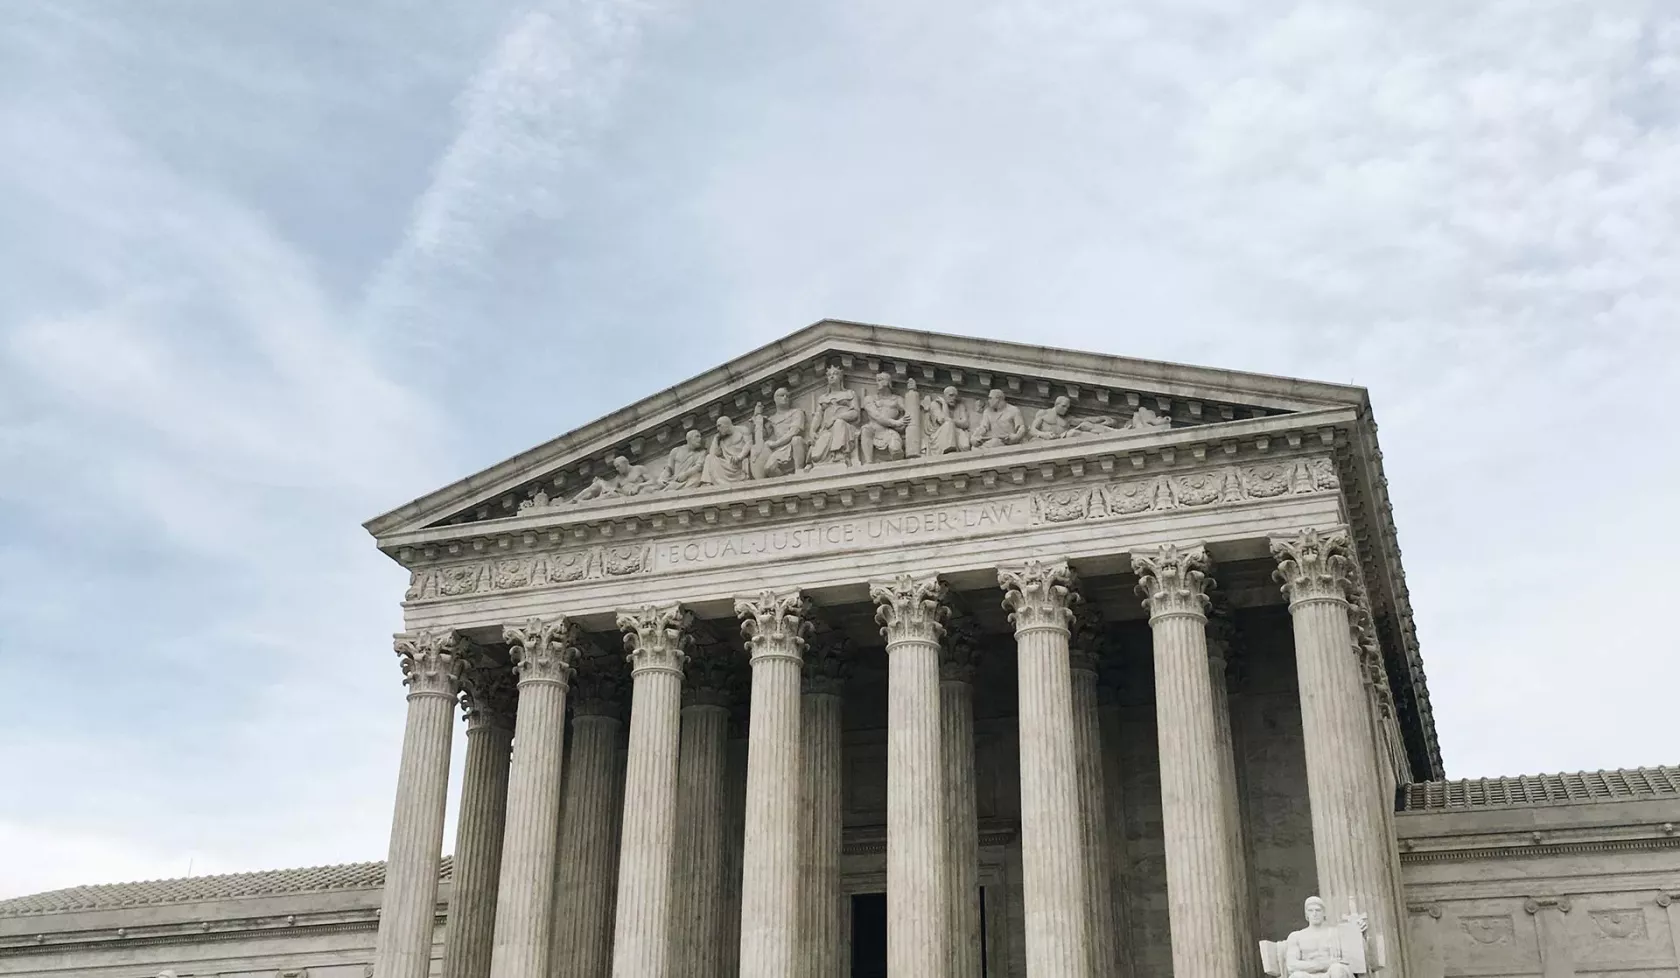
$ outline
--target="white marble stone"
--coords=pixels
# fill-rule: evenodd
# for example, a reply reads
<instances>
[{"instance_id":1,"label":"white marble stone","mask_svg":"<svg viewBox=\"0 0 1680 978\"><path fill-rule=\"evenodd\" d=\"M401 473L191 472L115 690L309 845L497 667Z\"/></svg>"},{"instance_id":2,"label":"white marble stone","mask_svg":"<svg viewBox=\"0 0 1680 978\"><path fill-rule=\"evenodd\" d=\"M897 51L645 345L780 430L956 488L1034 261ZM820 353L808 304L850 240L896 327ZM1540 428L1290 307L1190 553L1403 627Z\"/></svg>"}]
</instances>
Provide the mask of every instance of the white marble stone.
<instances>
[{"instance_id":1,"label":"white marble stone","mask_svg":"<svg viewBox=\"0 0 1680 978\"><path fill-rule=\"evenodd\" d=\"M466 758L454 856L452 892L441 978L485 978L489 974L503 846L515 704L514 677L509 667L481 656L464 670L461 698L468 725Z\"/></svg>"}]
</instances>

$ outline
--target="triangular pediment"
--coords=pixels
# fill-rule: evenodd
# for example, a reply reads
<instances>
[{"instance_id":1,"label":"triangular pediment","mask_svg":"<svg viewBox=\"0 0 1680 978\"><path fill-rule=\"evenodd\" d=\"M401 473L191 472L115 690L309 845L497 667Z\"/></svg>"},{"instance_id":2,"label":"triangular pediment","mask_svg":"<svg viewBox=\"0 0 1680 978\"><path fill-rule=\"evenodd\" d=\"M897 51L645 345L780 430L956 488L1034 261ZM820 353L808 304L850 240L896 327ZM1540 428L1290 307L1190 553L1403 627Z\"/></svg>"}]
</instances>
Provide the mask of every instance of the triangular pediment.
<instances>
[{"instance_id":1,"label":"triangular pediment","mask_svg":"<svg viewBox=\"0 0 1680 978\"><path fill-rule=\"evenodd\" d=\"M432 527L501 520L548 510L573 512L630 498L672 497L745 484L806 478L933 457L1002 452L1055 439L1113 439L1306 411L1362 406L1366 399L1362 388L870 325L827 319L405 505L365 524L379 538Z\"/></svg>"}]
</instances>

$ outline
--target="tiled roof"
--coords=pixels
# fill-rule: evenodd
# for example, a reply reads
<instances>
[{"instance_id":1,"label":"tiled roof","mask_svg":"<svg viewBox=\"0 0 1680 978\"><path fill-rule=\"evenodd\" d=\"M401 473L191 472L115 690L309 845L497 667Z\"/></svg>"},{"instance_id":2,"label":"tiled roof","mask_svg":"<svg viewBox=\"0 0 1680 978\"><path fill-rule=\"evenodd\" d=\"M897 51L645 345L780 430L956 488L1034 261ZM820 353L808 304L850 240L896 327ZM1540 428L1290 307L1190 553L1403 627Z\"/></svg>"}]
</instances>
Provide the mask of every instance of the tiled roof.
<instances>
[{"instance_id":1,"label":"tiled roof","mask_svg":"<svg viewBox=\"0 0 1680 978\"><path fill-rule=\"evenodd\" d=\"M0 917L139 906L198 902L232 898L382 887L385 874L385 862L368 862L337 865L74 887L0 900ZM440 880L451 879L452 858L444 857Z\"/></svg>"},{"instance_id":2,"label":"tiled roof","mask_svg":"<svg viewBox=\"0 0 1680 978\"><path fill-rule=\"evenodd\" d=\"M1434 811L1636 800L1652 798L1680 798L1680 767L1661 767L1417 783L1405 786L1400 797L1400 811Z\"/></svg>"}]
</instances>

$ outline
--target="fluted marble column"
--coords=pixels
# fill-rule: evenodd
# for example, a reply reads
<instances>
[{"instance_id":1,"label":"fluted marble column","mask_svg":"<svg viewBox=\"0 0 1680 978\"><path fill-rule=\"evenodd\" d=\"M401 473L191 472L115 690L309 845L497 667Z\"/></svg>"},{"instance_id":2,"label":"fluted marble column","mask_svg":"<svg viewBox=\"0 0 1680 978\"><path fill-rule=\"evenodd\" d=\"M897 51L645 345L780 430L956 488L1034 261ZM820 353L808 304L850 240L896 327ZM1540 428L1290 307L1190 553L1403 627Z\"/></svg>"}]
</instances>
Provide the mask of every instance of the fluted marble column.
<instances>
[{"instance_id":1,"label":"fluted marble column","mask_svg":"<svg viewBox=\"0 0 1680 978\"><path fill-rule=\"evenodd\" d=\"M1075 730L1075 758L1086 908L1086 929L1092 978L1114 978L1117 969L1118 929L1113 890L1113 853L1109 841L1102 728L1098 702L1098 665L1104 641L1101 618L1092 608L1082 609L1072 638L1070 653L1073 722Z\"/></svg>"},{"instance_id":2,"label":"fluted marble column","mask_svg":"<svg viewBox=\"0 0 1680 978\"><path fill-rule=\"evenodd\" d=\"M719 978L723 975L726 901L725 868L726 829L725 788L729 710L728 680L734 664L726 658L728 647L720 644L697 648L688 665L681 718L678 784L678 836L675 914L673 921L673 973L684 978Z\"/></svg>"},{"instance_id":3,"label":"fluted marble column","mask_svg":"<svg viewBox=\"0 0 1680 978\"><path fill-rule=\"evenodd\" d=\"M1209 651L1209 672L1216 728L1216 745L1221 760L1220 785L1226 820L1231 829L1227 838L1238 903L1235 939L1239 950L1257 946L1254 930L1254 910L1249 883L1246 831L1242 819L1229 694L1228 659L1236 635L1228 606L1219 601L1212 609L1215 613L1208 620L1206 632Z\"/></svg>"},{"instance_id":4,"label":"fluted marble column","mask_svg":"<svg viewBox=\"0 0 1680 978\"><path fill-rule=\"evenodd\" d=\"M1323 533L1310 529L1293 536L1271 540L1271 549L1280 566L1276 574L1288 599L1293 622L1319 892L1333 922L1352 912L1369 914L1371 934L1382 934L1390 948L1390 962L1403 961L1392 882L1387 877L1385 852L1392 843L1379 832L1376 805L1392 803L1382 799L1375 764L1377 754L1369 720L1362 664L1351 640L1348 593L1353 568L1350 542L1343 531Z\"/></svg>"},{"instance_id":5,"label":"fluted marble column","mask_svg":"<svg viewBox=\"0 0 1680 978\"><path fill-rule=\"evenodd\" d=\"M947 913L947 836L941 750L939 670L940 643L947 614L945 585L937 574L919 578L904 574L892 580L873 582L869 589L886 636L888 665L887 903L888 907L888 972L891 978L945 978L949 961Z\"/></svg>"},{"instance_id":6,"label":"fluted marble column","mask_svg":"<svg viewBox=\"0 0 1680 978\"><path fill-rule=\"evenodd\" d=\"M1102 764L1105 805L1104 844L1110 855L1110 875L1108 885L1113 909L1116 938L1116 978L1133 978L1136 972L1133 957L1129 877L1130 857L1126 834L1126 814L1124 748L1124 728L1121 701L1121 681L1118 677L1113 655L1099 662L1098 711L1102 745Z\"/></svg>"},{"instance_id":7,"label":"fluted marble column","mask_svg":"<svg viewBox=\"0 0 1680 978\"><path fill-rule=\"evenodd\" d=\"M795 973L813 978L842 978L843 951L848 935L844 934L844 898L840 874L844 805L843 789L842 692L849 660L842 638L831 630L812 634L805 657L801 711L801 742L802 818L800 860L800 966Z\"/></svg>"},{"instance_id":8,"label":"fluted marble column","mask_svg":"<svg viewBox=\"0 0 1680 978\"><path fill-rule=\"evenodd\" d=\"M682 672L686 660L692 616L678 605L649 607L619 614L618 623L625 633L632 664L632 707L622 821L612 976L616 978L668 978L676 817L676 792Z\"/></svg>"},{"instance_id":9,"label":"fluted marble column","mask_svg":"<svg viewBox=\"0 0 1680 978\"><path fill-rule=\"evenodd\" d=\"M783 978L796 973L799 909L799 841L801 664L812 615L809 602L796 590L782 593L768 592L734 602L750 655L752 675L745 828L744 878L741 918L741 978Z\"/></svg>"},{"instance_id":10,"label":"fluted marble column","mask_svg":"<svg viewBox=\"0 0 1680 978\"><path fill-rule=\"evenodd\" d=\"M548 978L561 794L566 701L569 681L577 653L578 629L563 617L530 620L524 625L506 625L503 634L518 677L518 709L509 787L491 973L492 978Z\"/></svg>"},{"instance_id":11,"label":"fluted marble column","mask_svg":"<svg viewBox=\"0 0 1680 978\"><path fill-rule=\"evenodd\" d=\"M581 655L573 682L571 738L563 813L561 817L551 960L555 978L607 978L611 961L614 900L618 859L617 825L621 812L621 770L619 755L625 695L624 670L616 655Z\"/></svg>"},{"instance_id":12,"label":"fluted marble column","mask_svg":"<svg viewBox=\"0 0 1680 978\"><path fill-rule=\"evenodd\" d=\"M940 662L940 696L942 771L945 779L947 832L947 916L950 935L950 978L980 978L982 961L978 871L979 856L973 713L973 684L979 637L973 618L964 617L951 627Z\"/></svg>"},{"instance_id":13,"label":"fluted marble column","mask_svg":"<svg viewBox=\"0 0 1680 978\"><path fill-rule=\"evenodd\" d=\"M447 794L454 705L470 644L452 629L397 635L394 643L409 691L402 755L375 954L375 978L426 978L430 968Z\"/></svg>"},{"instance_id":14,"label":"fluted marble column","mask_svg":"<svg viewBox=\"0 0 1680 978\"><path fill-rule=\"evenodd\" d=\"M489 975L503 844L515 706L514 674L509 666L479 655L465 669L460 697L467 723L467 748L454 854L452 896L446 929L441 978L484 978Z\"/></svg>"},{"instance_id":15,"label":"fluted marble column","mask_svg":"<svg viewBox=\"0 0 1680 978\"><path fill-rule=\"evenodd\" d=\"M999 569L998 576L1010 618L1016 628L1022 797L1022 849L1028 978L1058 978L1090 974L1084 875L1069 654L1072 575L1065 561L1031 561L1019 567Z\"/></svg>"},{"instance_id":16,"label":"fluted marble column","mask_svg":"<svg viewBox=\"0 0 1680 978\"><path fill-rule=\"evenodd\" d=\"M1238 946L1237 915L1242 911L1229 840L1236 830L1228 818L1206 633L1208 557L1200 547L1187 550L1168 545L1154 553L1134 555L1133 562L1153 633L1163 820L1173 964L1175 978L1227 978L1252 967L1253 952Z\"/></svg>"}]
</instances>

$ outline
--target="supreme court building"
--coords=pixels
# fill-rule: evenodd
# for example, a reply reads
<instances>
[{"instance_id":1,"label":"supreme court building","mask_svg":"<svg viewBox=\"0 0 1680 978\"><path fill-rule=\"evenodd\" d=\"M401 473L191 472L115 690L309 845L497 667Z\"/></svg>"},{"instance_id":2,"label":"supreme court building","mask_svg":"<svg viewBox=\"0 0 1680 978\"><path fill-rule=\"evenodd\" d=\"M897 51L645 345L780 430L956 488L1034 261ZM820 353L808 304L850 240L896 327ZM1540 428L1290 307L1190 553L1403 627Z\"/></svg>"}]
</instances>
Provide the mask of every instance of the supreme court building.
<instances>
[{"instance_id":1,"label":"supreme court building","mask_svg":"<svg viewBox=\"0 0 1680 978\"><path fill-rule=\"evenodd\" d=\"M265 903L224 910L240 895L193 889L203 932L137 895L163 952L99 961L84 973L123 978L157 973L373 978L1260 978L1259 944L1301 929L1304 898L1320 894L1332 919L1363 918L1379 975L1680 976L1680 774L1674 768L1446 783L1370 403L1360 388L826 320L379 517L367 525L381 550L411 572L396 649L408 703L388 860L355 883L257 889ZM62 975L92 952L93 923L28 936L32 919L102 912L97 894L69 907L47 895L0 911L0 974ZM467 725L457 833L444 839L452 732ZM207 952L213 932L238 933L239 954ZM323 928L285 959L301 923Z\"/></svg>"}]
</instances>

